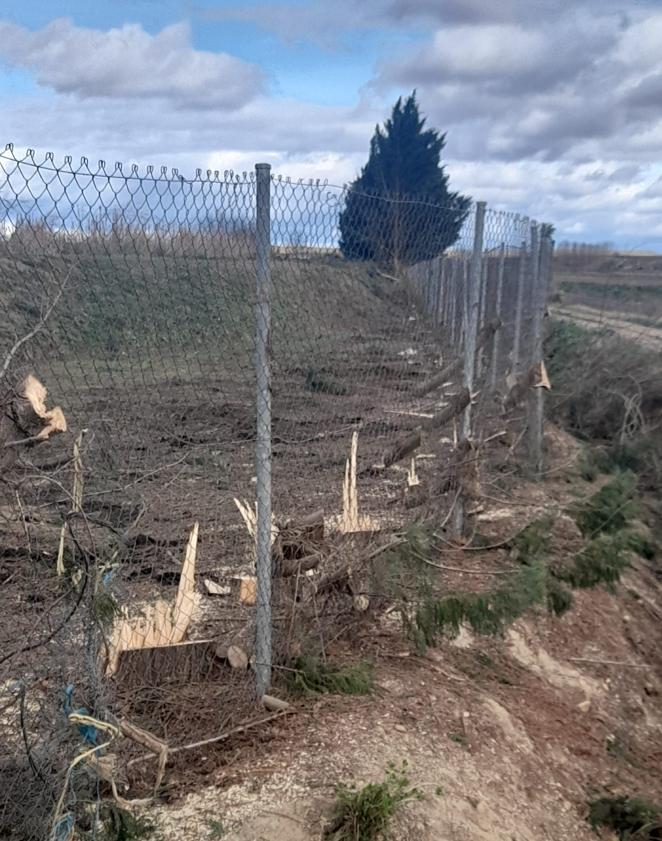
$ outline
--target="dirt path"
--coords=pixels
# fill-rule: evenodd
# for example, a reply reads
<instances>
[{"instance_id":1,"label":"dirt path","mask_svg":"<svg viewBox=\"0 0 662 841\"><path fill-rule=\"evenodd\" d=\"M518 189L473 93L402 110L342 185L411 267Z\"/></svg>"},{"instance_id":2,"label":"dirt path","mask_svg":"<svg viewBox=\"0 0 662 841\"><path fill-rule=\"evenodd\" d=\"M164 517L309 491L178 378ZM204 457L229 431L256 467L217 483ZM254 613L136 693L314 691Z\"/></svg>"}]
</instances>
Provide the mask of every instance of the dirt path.
<instances>
[{"instance_id":1,"label":"dirt path","mask_svg":"<svg viewBox=\"0 0 662 841\"><path fill-rule=\"evenodd\" d=\"M662 326L648 326L635 323L623 317L614 316L604 311L581 305L554 306L551 311L553 316L570 320L585 328L594 330L607 328L630 340L635 341L645 347L657 351L662 351Z\"/></svg>"}]
</instances>

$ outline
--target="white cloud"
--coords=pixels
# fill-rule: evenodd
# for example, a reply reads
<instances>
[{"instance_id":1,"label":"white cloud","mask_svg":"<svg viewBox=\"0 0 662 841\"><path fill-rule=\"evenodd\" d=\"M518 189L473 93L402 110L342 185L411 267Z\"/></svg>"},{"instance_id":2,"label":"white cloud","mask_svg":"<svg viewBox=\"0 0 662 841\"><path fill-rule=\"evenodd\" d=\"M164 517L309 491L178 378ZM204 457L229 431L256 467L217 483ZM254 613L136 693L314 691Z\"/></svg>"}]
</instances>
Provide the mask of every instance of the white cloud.
<instances>
[{"instance_id":1,"label":"white cloud","mask_svg":"<svg viewBox=\"0 0 662 841\"><path fill-rule=\"evenodd\" d=\"M431 45L425 47L419 54L418 73L438 73L440 78L451 76L454 81L477 78L519 76L526 70L533 71L543 58L547 60L548 49L542 32L529 30L511 24L499 25L490 25L449 27L436 32Z\"/></svg>"},{"instance_id":2,"label":"white cloud","mask_svg":"<svg viewBox=\"0 0 662 841\"><path fill-rule=\"evenodd\" d=\"M186 176L196 169L250 171L257 160L270 162L275 173L342 183L353 178L365 160L374 125L385 118L396 95L416 88L429 125L449 133L444 155L453 188L485 200L493 207L516 211L556 224L559 238L577 236L628 243L662 236L662 193L658 152L662 145L662 54L657 46L662 33L662 15L641 5L632 22L606 11L616 5L604 0L589 18L590 0L572 5L544 2L540 17L514 12L537 5L520 0L496 4L491 0L398 0L368 0L353 19L346 0L331 8L304 7L288 37L331 44L335 18L342 20L340 33L364 28L374 12L374 25L396 26L414 37L399 55L390 49L373 85L363 88L357 108L324 106L266 94L261 70L234 57L195 50L183 23L151 35L135 24L104 32L78 28L67 21L57 21L37 32L0 22L0 59L32 71L45 90L38 95L6 97L0 103L4 129L19 145L39 145L57 153L176 166ZM277 3L263 22L286 38L295 7ZM245 5L226 8L226 16L253 21L268 8ZM409 21L426 17L440 22L420 48L421 29L408 30Z\"/></svg>"},{"instance_id":3,"label":"white cloud","mask_svg":"<svg viewBox=\"0 0 662 841\"><path fill-rule=\"evenodd\" d=\"M39 152L52 151L57 156L88 156L92 164L100 157L111 163L115 161L161 164L178 167L185 176L197 169L248 171L259 161L270 162L277 172L294 177L326 178L340 182L353 178L364 161L374 123L383 116L380 111L357 112L350 108L320 106L283 98L258 97L236 112L190 111L183 115L174 107L163 106L145 118L145 107L142 101L124 99L114 102L97 99L82 101L69 97L41 95L29 98L0 100L0 110L8 140L23 148L37 145Z\"/></svg>"},{"instance_id":4,"label":"white cloud","mask_svg":"<svg viewBox=\"0 0 662 841\"><path fill-rule=\"evenodd\" d=\"M468 160L480 158L566 160L576 163L602 155L607 144L611 154L622 155L622 164L651 160L642 147L647 136L650 146L662 124L659 104L662 93L662 55L652 46L659 41L654 35L662 30L662 15L641 9L637 21L626 22L620 14L598 10L589 16L588 4L557 11L557 18L516 22L463 24L440 27L423 47L384 63L373 84L378 92L417 87L421 102L432 123L449 132L449 153ZM642 51L634 47L641 39Z\"/></svg>"},{"instance_id":5,"label":"white cloud","mask_svg":"<svg viewBox=\"0 0 662 841\"><path fill-rule=\"evenodd\" d=\"M0 58L11 65L32 71L40 85L63 94L74 94L82 98L166 99L179 108L204 109L238 109L263 89L264 74L258 67L228 54L201 51L192 48L188 24L180 23L165 28L155 35L148 34L139 24L129 24L105 31L77 27L68 19L56 19L37 32L9 22L0 22Z\"/></svg>"}]
</instances>

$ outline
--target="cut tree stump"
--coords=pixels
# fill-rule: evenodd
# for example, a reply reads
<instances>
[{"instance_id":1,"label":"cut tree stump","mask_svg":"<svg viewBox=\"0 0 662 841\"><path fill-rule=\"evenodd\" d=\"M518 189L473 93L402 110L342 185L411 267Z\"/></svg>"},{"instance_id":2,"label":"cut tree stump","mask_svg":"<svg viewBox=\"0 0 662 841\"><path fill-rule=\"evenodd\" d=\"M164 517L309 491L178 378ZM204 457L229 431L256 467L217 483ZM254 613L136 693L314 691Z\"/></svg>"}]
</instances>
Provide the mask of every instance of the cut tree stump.
<instances>
[{"instance_id":1,"label":"cut tree stump","mask_svg":"<svg viewBox=\"0 0 662 841\"><path fill-rule=\"evenodd\" d=\"M174 679L178 682L198 682L208 679L216 667L216 646L213 640L188 641L172 645L123 650L119 653L115 675L119 686L127 690L133 687L157 686Z\"/></svg>"},{"instance_id":2,"label":"cut tree stump","mask_svg":"<svg viewBox=\"0 0 662 841\"><path fill-rule=\"evenodd\" d=\"M349 457L346 463L343 487L343 514L336 522L338 531L345 534L364 533L371 533L379 530L378 522L367 515L359 515L357 479L358 431L353 431Z\"/></svg>"},{"instance_id":3,"label":"cut tree stump","mask_svg":"<svg viewBox=\"0 0 662 841\"><path fill-rule=\"evenodd\" d=\"M107 647L106 675L112 675L117 672L121 653L127 651L176 645L184 640L197 602L195 587L195 567L199 526L196 521L192 529L187 543L178 590L174 604L161 599L149 607L142 615L121 617L114 624Z\"/></svg>"},{"instance_id":4,"label":"cut tree stump","mask_svg":"<svg viewBox=\"0 0 662 841\"><path fill-rule=\"evenodd\" d=\"M289 519L283 524L278 526L278 535L274 543L273 550L275 565L287 569L296 570L296 565L292 566L288 562L307 558L313 555L321 546L324 540L324 511L320 509L298 519ZM289 574L283 571L283 575Z\"/></svg>"}]
</instances>

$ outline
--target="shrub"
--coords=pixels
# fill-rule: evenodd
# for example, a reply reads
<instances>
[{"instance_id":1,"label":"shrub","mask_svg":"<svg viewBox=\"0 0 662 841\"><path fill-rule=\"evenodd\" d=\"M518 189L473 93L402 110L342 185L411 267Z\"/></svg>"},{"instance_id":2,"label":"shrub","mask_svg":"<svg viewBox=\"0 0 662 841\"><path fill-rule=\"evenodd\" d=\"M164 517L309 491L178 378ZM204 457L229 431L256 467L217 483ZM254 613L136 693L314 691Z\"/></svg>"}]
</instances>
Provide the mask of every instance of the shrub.
<instances>
[{"instance_id":1,"label":"shrub","mask_svg":"<svg viewBox=\"0 0 662 841\"><path fill-rule=\"evenodd\" d=\"M297 695L315 695L325 693L330 693L354 695L370 694L374 683L373 664L366 660L353 665L341 665L328 662L323 662L318 658L304 655L293 662L291 671L286 671L286 682L290 693Z\"/></svg>"},{"instance_id":2,"label":"shrub","mask_svg":"<svg viewBox=\"0 0 662 841\"><path fill-rule=\"evenodd\" d=\"M599 466L598 461L594 453L584 447L578 456L577 466L580 477L586 481L591 482L595 481L601 471ZM602 471L603 472L610 472L608 471Z\"/></svg>"},{"instance_id":3,"label":"shrub","mask_svg":"<svg viewBox=\"0 0 662 841\"><path fill-rule=\"evenodd\" d=\"M517 534L513 541L513 556L522 563L526 565L546 557L549 553L551 541L551 534L554 520L550 515L534 521L529 524Z\"/></svg>"},{"instance_id":4,"label":"shrub","mask_svg":"<svg viewBox=\"0 0 662 841\"><path fill-rule=\"evenodd\" d=\"M643 798L632 798L625 796L616 797L602 797L591 802L588 820L594 830L605 827L616 832L620 841L657 841L662 838L662 819L660 807L653 804Z\"/></svg>"},{"instance_id":5,"label":"shrub","mask_svg":"<svg viewBox=\"0 0 662 841\"><path fill-rule=\"evenodd\" d=\"M419 650L436 643L438 637L444 634L451 637L457 636L462 624L466 622L478 634L497 635L533 605L545 602L547 594L548 571L544 561L538 560L513 573L504 584L491 591L478 594L459 593L438 599L427 599L416 611L413 627L413 635Z\"/></svg>"},{"instance_id":6,"label":"shrub","mask_svg":"<svg viewBox=\"0 0 662 841\"><path fill-rule=\"evenodd\" d=\"M371 783L359 788L354 784L339 784L336 789L337 803L332 823L324 836L333 841L373 841L379 837L386 838L394 815L405 803L424 799L422 792L412 785L407 775L407 764L404 760L399 769L392 763L387 767L385 779L378 783Z\"/></svg>"},{"instance_id":7,"label":"shrub","mask_svg":"<svg viewBox=\"0 0 662 841\"><path fill-rule=\"evenodd\" d=\"M313 368L308 368L306 376L305 384L306 390L338 396L347 395L347 389L342 385L338 383L323 372Z\"/></svg>"},{"instance_id":8,"label":"shrub","mask_svg":"<svg viewBox=\"0 0 662 841\"><path fill-rule=\"evenodd\" d=\"M603 533L588 541L584 548L575 555L570 566L566 569L554 573L557 578L575 588L589 588L604 584L611 586L619 581L622 573L629 564L628 554L630 534L607 534Z\"/></svg>"},{"instance_id":9,"label":"shrub","mask_svg":"<svg viewBox=\"0 0 662 841\"><path fill-rule=\"evenodd\" d=\"M654 559L656 555L656 550L654 544L644 536L636 533L631 533L627 539L628 548L636 554L648 560Z\"/></svg>"},{"instance_id":10,"label":"shrub","mask_svg":"<svg viewBox=\"0 0 662 841\"><path fill-rule=\"evenodd\" d=\"M571 591L566 588L554 575L551 575L548 582L547 599L547 605L549 612L557 616L561 616L571 608L573 603L573 597Z\"/></svg>"},{"instance_id":11,"label":"shrub","mask_svg":"<svg viewBox=\"0 0 662 841\"><path fill-rule=\"evenodd\" d=\"M554 387L548 402L550 416L579 438L601 445L595 456L595 467L602 472L611 472L616 469L634 471L653 489L662 481L662 437L657 433L662 413L662 368L659 355L609 331L588 330L570 322L552 319L545 343L546 364Z\"/></svg>"},{"instance_id":12,"label":"shrub","mask_svg":"<svg viewBox=\"0 0 662 841\"><path fill-rule=\"evenodd\" d=\"M586 501L575 505L573 513L578 526L585 537L594 537L603 533L612 534L622 531L628 527L632 519L636 516L638 508L635 498L636 478L631 472L617 474L613 480L606 484L595 494Z\"/></svg>"}]
</instances>

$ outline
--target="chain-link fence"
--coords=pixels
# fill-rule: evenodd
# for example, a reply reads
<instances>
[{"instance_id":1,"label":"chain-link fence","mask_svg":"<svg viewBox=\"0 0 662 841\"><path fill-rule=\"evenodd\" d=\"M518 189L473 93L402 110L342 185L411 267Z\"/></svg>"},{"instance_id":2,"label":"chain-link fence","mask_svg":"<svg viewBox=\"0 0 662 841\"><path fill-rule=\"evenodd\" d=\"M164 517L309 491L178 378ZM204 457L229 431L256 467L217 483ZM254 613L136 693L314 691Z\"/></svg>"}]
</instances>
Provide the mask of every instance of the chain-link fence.
<instances>
[{"instance_id":1,"label":"chain-link fence","mask_svg":"<svg viewBox=\"0 0 662 841\"><path fill-rule=\"evenodd\" d=\"M476 479L482 446L497 441L506 458L522 449L532 473L542 465L542 322L551 274L551 228L483 206L445 206L272 177L264 164L249 175L129 169L19 155L10 147L0 154L1 448L0 525L0 834L10 838L97 837L106 797L121 805L145 801L162 786L166 763L184 778L201 765L186 760L204 745L208 761L219 761L228 736L261 718L254 709L258 698L269 708L274 667L285 667L314 641L325 645L368 607L372 594L352 560L374 535L392 533L424 515L455 536L470 528L480 502Z\"/></svg>"}]
</instances>

